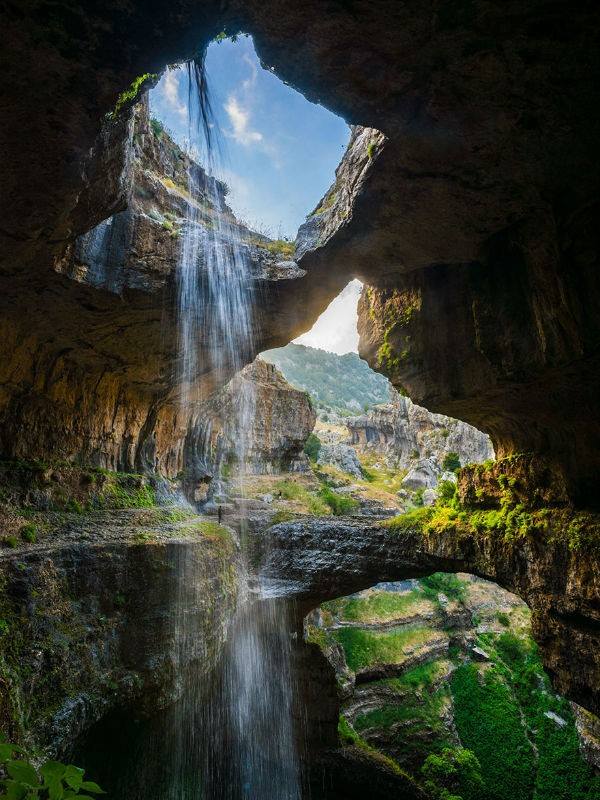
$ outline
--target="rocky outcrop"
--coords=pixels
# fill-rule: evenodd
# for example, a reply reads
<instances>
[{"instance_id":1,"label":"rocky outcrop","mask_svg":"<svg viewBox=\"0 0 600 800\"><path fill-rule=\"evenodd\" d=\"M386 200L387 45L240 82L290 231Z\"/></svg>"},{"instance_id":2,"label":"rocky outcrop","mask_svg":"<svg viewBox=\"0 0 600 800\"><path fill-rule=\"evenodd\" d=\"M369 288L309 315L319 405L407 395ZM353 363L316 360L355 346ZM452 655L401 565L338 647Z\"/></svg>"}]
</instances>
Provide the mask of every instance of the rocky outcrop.
<instances>
[{"instance_id":1,"label":"rocky outcrop","mask_svg":"<svg viewBox=\"0 0 600 800\"><path fill-rule=\"evenodd\" d=\"M264 567L264 575L285 579L285 585L297 598L302 611L306 612L328 599L344 596L382 581L420 577L438 571L471 573L495 582L522 598L532 610L533 635L541 650L544 663L557 691L597 714L600 710L600 663L598 659L600 630L597 610L599 577L598 551L593 542L566 543L563 533L564 519L548 516L546 527L521 536L500 536L497 531L460 530L449 521L437 530L424 533L415 522L397 530L384 525L356 522L319 520L279 524L270 529L270 547Z\"/></svg>"},{"instance_id":2,"label":"rocky outcrop","mask_svg":"<svg viewBox=\"0 0 600 800\"><path fill-rule=\"evenodd\" d=\"M472 463L478 463L493 459L494 453L490 439L486 434L459 420L433 413L413 403L410 399L395 393L393 403L374 407L366 414L346 420L352 444L364 451L382 455L389 464L399 469L412 469L417 460L427 459L438 475L443 469L444 458L453 452L457 455L461 466Z\"/></svg>"},{"instance_id":3,"label":"rocky outcrop","mask_svg":"<svg viewBox=\"0 0 600 800\"><path fill-rule=\"evenodd\" d=\"M193 666L200 681L216 665L236 603L238 556L232 532L178 510L164 508L123 511L57 515L52 529L39 542L0 552L1 609L0 642L0 728L14 740L63 754L84 731L114 708L141 715L155 713L180 695L186 671Z\"/></svg>"},{"instance_id":4,"label":"rocky outcrop","mask_svg":"<svg viewBox=\"0 0 600 800\"><path fill-rule=\"evenodd\" d=\"M187 440L186 482L206 480L232 470L255 474L308 471L308 460L303 451L304 444L315 424L316 415L308 395L290 385L273 365L259 358L242 370L222 389L201 406Z\"/></svg>"},{"instance_id":5,"label":"rocky outcrop","mask_svg":"<svg viewBox=\"0 0 600 800\"><path fill-rule=\"evenodd\" d=\"M331 465L356 478L362 479L363 475L362 469L354 448L349 445L341 443L333 443L331 444L321 444L319 451L317 462L320 465Z\"/></svg>"}]
</instances>

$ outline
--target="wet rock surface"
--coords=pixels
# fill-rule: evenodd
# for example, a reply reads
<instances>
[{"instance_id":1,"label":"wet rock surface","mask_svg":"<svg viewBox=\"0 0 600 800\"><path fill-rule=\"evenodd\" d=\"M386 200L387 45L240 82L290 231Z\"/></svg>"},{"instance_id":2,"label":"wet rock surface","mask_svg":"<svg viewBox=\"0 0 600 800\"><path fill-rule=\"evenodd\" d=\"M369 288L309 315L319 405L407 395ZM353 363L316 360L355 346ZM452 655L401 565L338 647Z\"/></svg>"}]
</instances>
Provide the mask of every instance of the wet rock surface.
<instances>
[{"instance_id":1,"label":"wet rock surface","mask_svg":"<svg viewBox=\"0 0 600 800\"><path fill-rule=\"evenodd\" d=\"M179 697L186 672L193 664L199 675L208 675L217 662L236 603L238 554L233 532L176 508L165 508L55 515L53 532L36 543L0 551L3 626L0 641L0 725L8 736L54 754L67 752L80 735L115 708L144 716L153 714Z\"/></svg>"}]
</instances>

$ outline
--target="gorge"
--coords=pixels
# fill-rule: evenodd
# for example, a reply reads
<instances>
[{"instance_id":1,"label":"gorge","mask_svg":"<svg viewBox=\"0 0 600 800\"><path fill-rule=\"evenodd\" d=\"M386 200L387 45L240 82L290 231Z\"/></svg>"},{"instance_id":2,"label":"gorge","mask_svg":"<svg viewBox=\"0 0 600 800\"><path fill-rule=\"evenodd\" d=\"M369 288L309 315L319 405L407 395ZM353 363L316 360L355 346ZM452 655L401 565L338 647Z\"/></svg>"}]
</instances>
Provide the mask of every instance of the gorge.
<instances>
[{"instance_id":1,"label":"gorge","mask_svg":"<svg viewBox=\"0 0 600 800\"><path fill-rule=\"evenodd\" d=\"M514 711L516 748L505 759L534 764L535 781L517 780L524 799L598 798L600 683L598 285L597 270L598 12L594 4L459 2L257 2L86 3L27 0L4 8L4 201L2 213L0 419L0 779L5 797L87 797L99 788L53 758L79 765L116 800L417 797L505 800L484 746L486 688L493 683ZM217 175L204 65L209 42L233 44L247 31L267 72L345 119L351 135L332 183L292 237L267 235L232 211L226 175ZM285 372L302 347L288 343L307 331L351 280L363 283L358 306L359 355L337 362L318 355L302 381ZM153 115L151 91L183 62L190 64L185 142ZM442 684L454 711L441 714L412 761L399 744L409 709L431 702ZM227 97L233 139L277 161L236 97ZM359 658L348 641L367 647L396 636L403 658ZM463 723L468 693L479 696L479 739ZM407 591L422 604L406 623L396 600ZM416 650L412 630L435 644L432 660ZM471 592L490 593L483 620ZM373 601L394 613L364 616ZM384 391L364 362L395 386ZM563 781L561 758L574 778Z\"/></svg>"}]
</instances>

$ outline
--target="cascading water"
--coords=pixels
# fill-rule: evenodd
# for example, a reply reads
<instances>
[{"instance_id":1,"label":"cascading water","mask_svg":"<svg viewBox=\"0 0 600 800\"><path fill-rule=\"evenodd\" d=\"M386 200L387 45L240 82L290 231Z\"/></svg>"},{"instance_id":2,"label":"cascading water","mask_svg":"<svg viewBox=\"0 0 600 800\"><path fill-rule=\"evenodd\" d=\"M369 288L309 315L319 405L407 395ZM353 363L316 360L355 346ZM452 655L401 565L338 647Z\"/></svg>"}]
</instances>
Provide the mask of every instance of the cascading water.
<instances>
[{"instance_id":1,"label":"cascading water","mask_svg":"<svg viewBox=\"0 0 600 800\"><path fill-rule=\"evenodd\" d=\"M174 776L167 800L198 797L214 800L300 800L302 792L293 716L294 688L291 663L291 620L286 603L269 599L269 590L257 589L246 560L244 595L228 641L216 690L195 713L189 705L200 702L194 689L182 705L176 740L177 747L200 747L202 754L197 793L189 792L190 754L175 754ZM196 170L189 168L189 189L178 276L181 403L190 408L201 399L196 389L198 376L210 371L217 383L243 367L252 351L252 295L248 253L224 198L223 185L214 175L214 157L216 150L203 62L195 62L187 69L190 154L206 151L207 172L202 186ZM255 409L254 386L244 380L236 405L237 451L237 471L241 489L250 450ZM179 630L176 637L186 642L186 630ZM195 730L184 732L181 728L192 725ZM180 569L181 580L186 580L184 568ZM201 347L208 362L202 364Z\"/></svg>"}]
</instances>

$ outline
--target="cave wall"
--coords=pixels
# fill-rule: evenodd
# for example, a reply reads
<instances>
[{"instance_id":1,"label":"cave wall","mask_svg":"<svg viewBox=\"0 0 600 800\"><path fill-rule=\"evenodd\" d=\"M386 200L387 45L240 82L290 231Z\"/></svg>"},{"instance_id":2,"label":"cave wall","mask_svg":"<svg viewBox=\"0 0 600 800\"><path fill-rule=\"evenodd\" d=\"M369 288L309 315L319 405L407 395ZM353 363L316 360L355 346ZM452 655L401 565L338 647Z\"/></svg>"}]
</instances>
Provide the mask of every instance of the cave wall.
<instances>
[{"instance_id":1,"label":"cave wall","mask_svg":"<svg viewBox=\"0 0 600 800\"><path fill-rule=\"evenodd\" d=\"M275 287L265 305L265 346L285 342L307 327L348 279L358 275L371 286L370 308L386 308L385 320L373 320L364 303L361 318L361 352L420 403L489 430L500 453L537 449L564 471L574 501L590 504L597 497L598 391L597 149L599 117L594 88L599 79L598 9L595 3L467 1L455 4L440 2L306 2L301 5L269 2L183 3L81 4L28 0L6 11L3 104L11 110L1 133L8 158L4 187L2 267L3 317L14 307L40 335L31 345L40 351L39 367L13 364L5 390L11 409L4 426L20 413L24 387L19 377L29 370L48 382L48 365L67 357L81 374L91 371L83 352L95 361L96 376L109 373L127 399L147 421L149 410L168 389L159 373L135 376L96 332L80 340L100 304L104 322L115 325L120 303L59 279L50 267L76 237L127 206L126 155L127 111L108 127L103 121L121 93L137 77L197 53L218 31L250 30L263 62L312 101L321 102L350 122L381 130L386 138L369 155L369 168L340 227L301 255L306 277ZM131 332L145 365L160 348L149 319ZM76 323L68 334L54 319L45 331L39 318L58 307ZM129 309L156 316L159 303L146 304L134 291L124 297ZM419 308L408 321L394 297L419 295ZM6 341L21 346L26 337L23 323L8 325ZM93 387L79 374L75 387L87 398ZM114 415L102 398L93 414Z\"/></svg>"}]
</instances>

